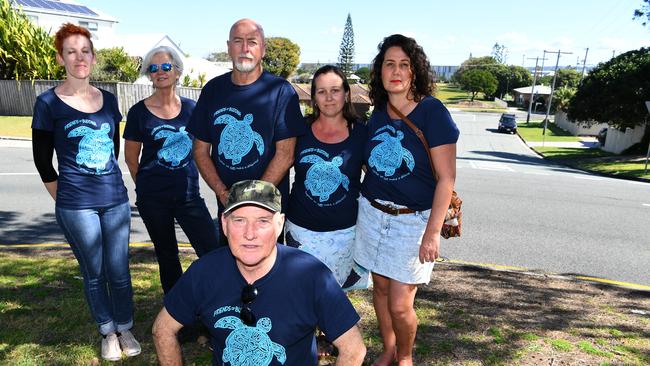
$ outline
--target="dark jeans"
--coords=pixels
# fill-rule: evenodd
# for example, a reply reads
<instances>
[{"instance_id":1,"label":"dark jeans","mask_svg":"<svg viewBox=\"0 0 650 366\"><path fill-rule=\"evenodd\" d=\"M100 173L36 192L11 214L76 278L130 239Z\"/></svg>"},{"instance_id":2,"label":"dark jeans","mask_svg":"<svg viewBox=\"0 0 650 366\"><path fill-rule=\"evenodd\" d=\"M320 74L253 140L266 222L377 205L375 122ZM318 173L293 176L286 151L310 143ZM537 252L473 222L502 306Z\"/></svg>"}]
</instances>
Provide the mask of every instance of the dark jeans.
<instances>
[{"instance_id":1,"label":"dark jeans","mask_svg":"<svg viewBox=\"0 0 650 366\"><path fill-rule=\"evenodd\" d=\"M175 231L174 218L187 236L198 257L200 257L219 246L217 230L203 199L199 197L189 201L180 201L164 202L153 200L137 200L136 205L153 243L159 266L160 278L164 293L168 293L182 274L182 269L179 257L178 245Z\"/></svg>"}]
</instances>

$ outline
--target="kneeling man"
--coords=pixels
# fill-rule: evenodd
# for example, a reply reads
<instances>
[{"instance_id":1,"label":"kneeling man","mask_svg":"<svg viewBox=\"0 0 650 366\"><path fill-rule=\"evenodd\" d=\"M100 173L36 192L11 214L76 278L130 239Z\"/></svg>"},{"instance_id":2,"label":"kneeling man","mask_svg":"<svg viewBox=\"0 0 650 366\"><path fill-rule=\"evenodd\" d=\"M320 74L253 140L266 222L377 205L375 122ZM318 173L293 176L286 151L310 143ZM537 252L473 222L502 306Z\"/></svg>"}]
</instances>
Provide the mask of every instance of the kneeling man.
<instances>
[{"instance_id":1,"label":"kneeling man","mask_svg":"<svg viewBox=\"0 0 650 366\"><path fill-rule=\"evenodd\" d=\"M323 331L338 349L337 365L361 365L366 349L356 324L359 320L359 316L327 267L314 257L300 250L287 247L275 242L283 227L284 216L281 212L281 194L273 184L263 181L249 180L236 183L231 188L221 220L229 245L209 253L194 262L165 297L164 305L153 326L154 341L160 365L178 365L182 363L181 350L175 334L185 325L193 324L197 313L211 332L213 353L213 365L318 365L315 335L316 326Z\"/></svg>"}]
</instances>

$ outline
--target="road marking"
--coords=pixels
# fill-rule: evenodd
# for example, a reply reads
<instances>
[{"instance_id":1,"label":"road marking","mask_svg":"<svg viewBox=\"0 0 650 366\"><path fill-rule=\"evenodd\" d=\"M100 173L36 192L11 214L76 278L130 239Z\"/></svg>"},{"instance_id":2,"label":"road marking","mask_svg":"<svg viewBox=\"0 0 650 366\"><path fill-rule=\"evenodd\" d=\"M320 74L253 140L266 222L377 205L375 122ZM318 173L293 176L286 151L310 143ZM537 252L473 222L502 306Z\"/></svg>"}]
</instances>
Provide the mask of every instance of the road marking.
<instances>
[{"instance_id":1,"label":"road marking","mask_svg":"<svg viewBox=\"0 0 650 366\"><path fill-rule=\"evenodd\" d=\"M650 286L647 286L633 283L617 281L600 278L594 277L580 276L576 276L575 279L585 280L595 282L610 284L624 287L629 288L645 290L650 290Z\"/></svg>"},{"instance_id":2,"label":"road marking","mask_svg":"<svg viewBox=\"0 0 650 366\"><path fill-rule=\"evenodd\" d=\"M19 176L34 175L38 175L38 173L36 172L34 173L0 173L0 176Z\"/></svg>"},{"instance_id":3,"label":"road marking","mask_svg":"<svg viewBox=\"0 0 650 366\"><path fill-rule=\"evenodd\" d=\"M475 169L495 171L504 171L513 172L515 170L505 164L500 162L482 161L470 161L470 166Z\"/></svg>"},{"instance_id":4,"label":"road marking","mask_svg":"<svg viewBox=\"0 0 650 366\"><path fill-rule=\"evenodd\" d=\"M539 175L546 176L550 176L551 174L552 173L544 172L539 172L527 171L522 172L525 174Z\"/></svg>"},{"instance_id":5,"label":"road marking","mask_svg":"<svg viewBox=\"0 0 650 366\"><path fill-rule=\"evenodd\" d=\"M603 180L603 178L599 177L590 176L586 175L574 175L572 176L576 179L591 180Z\"/></svg>"},{"instance_id":6,"label":"road marking","mask_svg":"<svg viewBox=\"0 0 650 366\"><path fill-rule=\"evenodd\" d=\"M641 204L646 207L650 207L650 204L646 203Z\"/></svg>"}]
</instances>

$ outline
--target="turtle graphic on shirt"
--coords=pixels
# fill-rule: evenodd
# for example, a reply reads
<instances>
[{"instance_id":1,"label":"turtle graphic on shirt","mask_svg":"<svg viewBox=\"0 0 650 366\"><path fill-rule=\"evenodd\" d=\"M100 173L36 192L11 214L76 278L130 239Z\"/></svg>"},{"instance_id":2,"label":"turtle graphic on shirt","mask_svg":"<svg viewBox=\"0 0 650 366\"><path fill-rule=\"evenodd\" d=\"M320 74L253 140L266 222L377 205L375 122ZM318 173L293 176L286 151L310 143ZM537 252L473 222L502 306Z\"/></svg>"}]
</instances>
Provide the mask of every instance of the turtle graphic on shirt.
<instances>
[{"instance_id":1,"label":"turtle graphic on shirt","mask_svg":"<svg viewBox=\"0 0 650 366\"><path fill-rule=\"evenodd\" d=\"M412 172L415 164L414 158L410 151L402 147L401 141L404 136L403 131L397 131L389 125L388 128L395 136L387 132L384 132L372 138L373 141L381 141L381 143L374 147L371 152L368 161L369 166L374 168L379 172L384 172L386 177L393 176L396 170L405 162L408 169Z\"/></svg>"},{"instance_id":2,"label":"turtle graphic on shirt","mask_svg":"<svg viewBox=\"0 0 650 366\"><path fill-rule=\"evenodd\" d=\"M335 192L339 186L343 186L345 190L349 190L349 178L341 172L340 168L343 163L343 158L337 155L329 161L325 160L321 157L314 154L303 156L299 163L309 163L313 164L307 171L305 182L305 188L314 196L319 197L319 202L324 202L328 200L331 194Z\"/></svg>"},{"instance_id":3,"label":"turtle graphic on shirt","mask_svg":"<svg viewBox=\"0 0 650 366\"><path fill-rule=\"evenodd\" d=\"M113 155L114 144L109 134L111 129L110 124L106 123L102 123L99 129L93 129L87 126L82 126L72 129L67 136L69 138L82 136L78 146L78 151L76 157L76 161L80 166L84 166L92 170L97 174L104 172L107 164ZM89 123L96 124L91 120L81 120L80 123Z\"/></svg>"},{"instance_id":4,"label":"turtle graphic on shirt","mask_svg":"<svg viewBox=\"0 0 650 366\"><path fill-rule=\"evenodd\" d=\"M164 138L165 140L162 147L157 154L158 158L172 164L170 165L173 167L177 167L188 156L191 151L192 146L192 142L184 126L179 128L178 132L171 130L161 130L155 133L154 137L155 141Z\"/></svg>"},{"instance_id":5,"label":"turtle graphic on shirt","mask_svg":"<svg viewBox=\"0 0 650 366\"><path fill-rule=\"evenodd\" d=\"M226 159L230 159L233 165L237 165L241 162L242 158L250 152L254 143L260 156L264 153L264 142L260 134L254 131L251 127L253 120L253 114L246 114L241 121L231 115L226 114L218 117L214 120L214 125L221 124L227 125L222 131L220 137L220 141L218 145L218 153L223 154Z\"/></svg>"},{"instance_id":6,"label":"turtle graphic on shirt","mask_svg":"<svg viewBox=\"0 0 650 366\"><path fill-rule=\"evenodd\" d=\"M254 327L245 325L238 317L232 316L227 316L218 320L213 327L218 328L233 329L226 339L222 359L224 363L229 363L233 366L264 366L269 365L275 356L280 364L284 364L286 360L286 353L285 348L281 345L271 341L267 333L272 329L272 324L270 319L266 317L259 319Z\"/></svg>"}]
</instances>

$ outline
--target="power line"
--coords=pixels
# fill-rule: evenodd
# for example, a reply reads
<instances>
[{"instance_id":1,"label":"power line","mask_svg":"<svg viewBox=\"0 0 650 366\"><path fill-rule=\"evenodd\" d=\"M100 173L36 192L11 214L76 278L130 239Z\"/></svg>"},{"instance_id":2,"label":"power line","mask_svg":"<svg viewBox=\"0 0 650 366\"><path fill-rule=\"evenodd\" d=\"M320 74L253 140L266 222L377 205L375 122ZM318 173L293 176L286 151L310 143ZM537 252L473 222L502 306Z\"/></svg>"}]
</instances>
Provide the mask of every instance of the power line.
<instances>
[{"instance_id":1,"label":"power line","mask_svg":"<svg viewBox=\"0 0 650 366\"><path fill-rule=\"evenodd\" d=\"M544 145L545 136L548 120L548 115L549 115L552 102L557 74L557 70L559 63L559 61L561 54L574 54L571 52L562 52L558 48L558 51L548 51L544 50L544 54L547 53L557 53L557 58L556 63L554 71L554 75L551 87L551 92L544 121L543 136L543 143Z\"/></svg>"}]
</instances>

